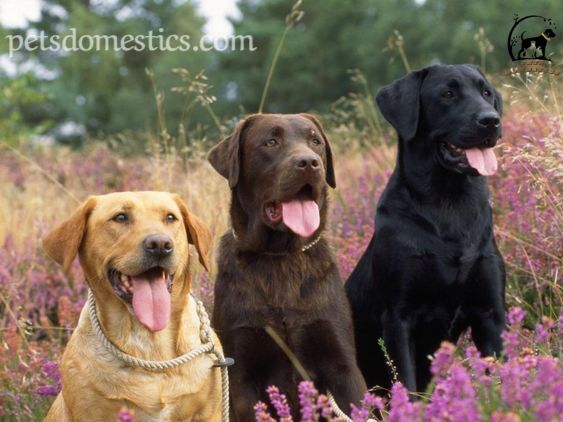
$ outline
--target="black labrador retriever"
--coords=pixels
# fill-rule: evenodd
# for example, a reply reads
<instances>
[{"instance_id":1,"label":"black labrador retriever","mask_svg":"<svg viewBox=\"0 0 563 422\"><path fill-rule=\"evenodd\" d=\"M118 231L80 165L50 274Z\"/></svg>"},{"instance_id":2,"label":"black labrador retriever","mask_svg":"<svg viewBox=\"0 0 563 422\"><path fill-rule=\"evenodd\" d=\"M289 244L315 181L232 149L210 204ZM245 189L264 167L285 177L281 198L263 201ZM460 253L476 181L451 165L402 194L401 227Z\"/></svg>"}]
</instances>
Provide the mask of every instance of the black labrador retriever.
<instances>
[{"instance_id":1,"label":"black labrador retriever","mask_svg":"<svg viewBox=\"0 0 563 422\"><path fill-rule=\"evenodd\" d=\"M501 333L505 327L504 312L505 273L503 260L495 242L486 176L494 174L498 166L493 148L501 135L502 98L476 66L469 65L436 65L413 72L381 89L375 98L383 115L399 133L399 146L396 166L377 207L374 235L367 249L345 285L353 311L359 365L369 386L389 387L391 382L389 369L377 339L383 338L388 352L397 369L399 378L410 391L424 391L431 377L428 356L434 353L444 339L455 342L466 328L471 327L472 338L483 355L499 354L501 350Z\"/></svg>"}]
</instances>

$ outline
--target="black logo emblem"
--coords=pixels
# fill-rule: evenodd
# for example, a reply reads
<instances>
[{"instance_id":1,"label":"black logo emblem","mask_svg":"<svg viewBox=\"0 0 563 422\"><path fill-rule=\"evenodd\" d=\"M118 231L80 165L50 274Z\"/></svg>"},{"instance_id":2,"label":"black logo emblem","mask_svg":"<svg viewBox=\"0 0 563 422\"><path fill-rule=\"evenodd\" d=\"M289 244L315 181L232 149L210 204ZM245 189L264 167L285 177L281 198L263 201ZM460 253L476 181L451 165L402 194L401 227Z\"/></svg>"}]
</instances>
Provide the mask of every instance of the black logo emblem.
<instances>
[{"instance_id":1,"label":"black logo emblem","mask_svg":"<svg viewBox=\"0 0 563 422\"><path fill-rule=\"evenodd\" d=\"M530 60L542 60L551 61L547 53L548 45L556 35L555 30L557 28L555 23L552 19L537 15L531 15L520 18L515 14L514 23L509 33L507 45L509 54L513 61Z\"/></svg>"}]
</instances>

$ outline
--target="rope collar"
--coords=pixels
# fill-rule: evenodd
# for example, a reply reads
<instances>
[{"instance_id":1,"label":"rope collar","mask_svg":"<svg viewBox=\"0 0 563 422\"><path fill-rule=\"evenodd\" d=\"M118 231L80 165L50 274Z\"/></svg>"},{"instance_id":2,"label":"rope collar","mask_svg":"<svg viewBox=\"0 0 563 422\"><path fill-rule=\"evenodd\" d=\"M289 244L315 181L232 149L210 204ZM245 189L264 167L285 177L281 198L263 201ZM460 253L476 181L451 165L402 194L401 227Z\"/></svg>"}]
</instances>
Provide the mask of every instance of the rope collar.
<instances>
[{"instance_id":1,"label":"rope collar","mask_svg":"<svg viewBox=\"0 0 563 422\"><path fill-rule=\"evenodd\" d=\"M227 367L235 362L230 358L225 358L221 352L215 348L211 336L210 320L202 302L194 297L196 303L198 316L200 320L200 336L202 343L199 347L173 359L160 361L145 360L137 358L122 351L117 347L107 338L102 329L97 314L95 300L91 289L89 289L87 305L90 320L97 338L113 356L129 365L151 370L162 371L179 366L188 362L203 354L212 353L216 356L217 360L214 367L220 367L222 378L222 422L228 422L229 418L229 393L228 389L229 385Z\"/></svg>"},{"instance_id":2,"label":"rope collar","mask_svg":"<svg viewBox=\"0 0 563 422\"><path fill-rule=\"evenodd\" d=\"M301 248L301 252L304 252L310 249L316 245L320 240L322 236L320 233L313 241L307 244ZM235 240L235 241L239 241L239 238L236 233L234 229L234 228L231 227L231 233ZM271 252L267 252L264 254L275 255L285 255L288 253L284 252L279 253Z\"/></svg>"}]
</instances>

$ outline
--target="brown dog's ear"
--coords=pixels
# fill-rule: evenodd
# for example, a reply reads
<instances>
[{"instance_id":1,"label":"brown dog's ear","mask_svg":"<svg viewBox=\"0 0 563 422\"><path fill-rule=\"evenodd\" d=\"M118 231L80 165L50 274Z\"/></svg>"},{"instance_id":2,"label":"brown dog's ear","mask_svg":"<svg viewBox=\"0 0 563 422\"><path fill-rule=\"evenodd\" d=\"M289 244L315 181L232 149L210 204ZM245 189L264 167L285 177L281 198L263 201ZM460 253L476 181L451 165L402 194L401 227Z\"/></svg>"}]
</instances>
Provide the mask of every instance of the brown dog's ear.
<instances>
[{"instance_id":1,"label":"brown dog's ear","mask_svg":"<svg viewBox=\"0 0 563 422\"><path fill-rule=\"evenodd\" d=\"M410 72L405 76L380 89L376 95L376 101L382 114L385 118L397 131L401 139L408 141L415 137L418 126L420 102L420 89L423 81L428 71L426 68L421 70Z\"/></svg>"},{"instance_id":2,"label":"brown dog's ear","mask_svg":"<svg viewBox=\"0 0 563 422\"><path fill-rule=\"evenodd\" d=\"M312 121L315 125L321 134L325 142L326 148L327 165L326 174L326 181L332 188L336 188L335 174L332 153L330 144L328 139L324 131L320 122L317 117L311 114L305 113L301 113L300 115Z\"/></svg>"},{"instance_id":3,"label":"brown dog's ear","mask_svg":"<svg viewBox=\"0 0 563 422\"><path fill-rule=\"evenodd\" d=\"M210 269L208 255L211 248L212 240L212 235L210 231L203 221L190 212L188 210L186 206L179 196L174 194L173 197L175 201L180 209L186 229L188 240L188 242L195 246L199 257L199 261L208 272Z\"/></svg>"},{"instance_id":4,"label":"brown dog's ear","mask_svg":"<svg viewBox=\"0 0 563 422\"><path fill-rule=\"evenodd\" d=\"M208 160L217 172L227 179L228 179L230 188L235 188L239 180L240 170L240 158L241 136L249 121L257 115L251 115L239 123L231 135L220 142L209 151Z\"/></svg>"},{"instance_id":5,"label":"brown dog's ear","mask_svg":"<svg viewBox=\"0 0 563 422\"><path fill-rule=\"evenodd\" d=\"M95 206L96 202L95 197L90 197L65 221L58 226L44 237L42 244L43 248L49 257L56 261L58 264L62 265L65 272L69 272L72 263L77 254L84 235L88 218Z\"/></svg>"}]
</instances>

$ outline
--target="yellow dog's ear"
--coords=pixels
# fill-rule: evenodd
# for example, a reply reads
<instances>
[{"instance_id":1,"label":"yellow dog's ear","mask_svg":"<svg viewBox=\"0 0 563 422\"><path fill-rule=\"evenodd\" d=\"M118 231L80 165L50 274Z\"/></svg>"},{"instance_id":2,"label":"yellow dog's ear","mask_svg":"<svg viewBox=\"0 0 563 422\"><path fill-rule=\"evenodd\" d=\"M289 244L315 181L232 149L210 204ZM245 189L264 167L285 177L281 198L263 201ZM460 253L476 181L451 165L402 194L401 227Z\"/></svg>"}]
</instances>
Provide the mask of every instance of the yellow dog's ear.
<instances>
[{"instance_id":1,"label":"yellow dog's ear","mask_svg":"<svg viewBox=\"0 0 563 422\"><path fill-rule=\"evenodd\" d=\"M77 254L84 235L88 218L95 206L96 201L94 197L90 197L65 221L45 236L42 242L43 248L49 257L56 261L58 264L62 265L65 272L69 272L72 263Z\"/></svg>"},{"instance_id":2,"label":"yellow dog's ear","mask_svg":"<svg viewBox=\"0 0 563 422\"><path fill-rule=\"evenodd\" d=\"M208 272L210 269L208 255L210 251L212 242L212 234L205 223L193 214L189 212L186 206L179 196L174 194L173 197L179 208L182 214L187 233L188 241L195 246L199 256L199 261Z\"/></svg>"}]
</instances>

